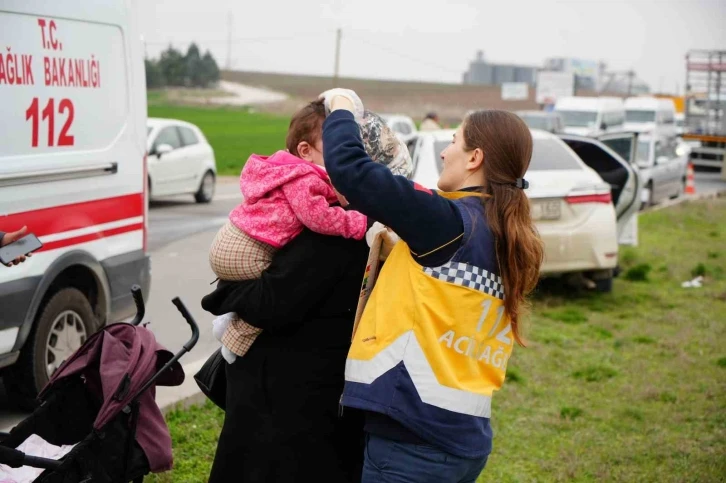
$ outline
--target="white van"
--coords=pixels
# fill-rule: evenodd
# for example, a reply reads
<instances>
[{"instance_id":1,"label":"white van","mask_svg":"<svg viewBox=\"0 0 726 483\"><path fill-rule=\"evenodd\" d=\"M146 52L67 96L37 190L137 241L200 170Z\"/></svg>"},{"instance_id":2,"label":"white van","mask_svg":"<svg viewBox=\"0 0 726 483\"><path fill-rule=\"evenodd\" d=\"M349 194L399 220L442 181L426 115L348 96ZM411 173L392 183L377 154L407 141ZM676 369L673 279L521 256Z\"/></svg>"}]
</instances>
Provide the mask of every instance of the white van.
<instances>
[{"instance_id":1,"label":"white van","mask_svg":"<svg viewBox=\"0 0 726 483\"><path fill-rule=\"evenodd\" d=\"M555 105L555 111L559 113L564 123L564 133L591 137L600 135L610 132L615 132L623 130L625 119L625 111L623 102L620 98L604 97L567 97L558 99Z\"/></svg>"},{"instance_id":2,"label":"white van","mask_svg":"<svg viewBox=\"0 0 726 483\"><path fill-rule=\"evenodd\" d=\"M138 283L147 298L150 284L150 263L146 251L147 216L146 171L146 103L143 49L132 5L125 0L3 0L0 4L0 32L3 40L0 65L0 231L11 232L25 226L42 240L44 247L24 263L11 268L0 266L0 366L8 394L27 406L61 362L99 327L134 315L134 305L129 288Z\"/></svg>"},{"instance_id":3,"label":"white van","mask_svg":"<svg viewBox=\"0 0 726 483\"><path fill-rule=\"evenodd\" d=\"M664 136L675 136L677 132L675 119L676 115L675 105L672 99L664 99L652 97L632 97L625 100L626 117L625 130L637 132L641 133L657 131Z\"/></svg>"}]
</instances>

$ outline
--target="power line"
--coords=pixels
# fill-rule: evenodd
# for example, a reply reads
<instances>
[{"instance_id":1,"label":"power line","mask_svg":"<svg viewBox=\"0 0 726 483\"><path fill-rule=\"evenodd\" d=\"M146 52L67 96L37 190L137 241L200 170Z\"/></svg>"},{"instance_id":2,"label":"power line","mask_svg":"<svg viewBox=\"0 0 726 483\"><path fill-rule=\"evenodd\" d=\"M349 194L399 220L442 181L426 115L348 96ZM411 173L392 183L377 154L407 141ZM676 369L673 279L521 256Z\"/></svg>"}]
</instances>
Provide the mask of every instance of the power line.
<instances>
[{"instance_id":1,"label":"power line","mask_svg":"<svg viewBox=\"0 0 726 483\"><path fill-rule=\"evenodd\" d=\"M387 46L370 41L368 38L353 33L353 37L370 46L403 59L443 71L449 73L454 73L461 76L462 71L453 69L449 66L443 66L429 61L396 51Z\"/></svg>"},{"instance_id":2,"label":"power line","mask_svg":"<svg viewBox=\"0 0 726 483\"><path fill-rule=\"evenodd\" d=\"M304 38L328 36L331 31L320 31L277 37L256 37L238 38L216 39L197 39L181 41L182 40L153 41L145 42L149 45L167 45L175 43L189 43L194 42L200 44L223 44L243 42L250 43L256 43L272 41L295 41Z\"/></svg>"}]
</instances>

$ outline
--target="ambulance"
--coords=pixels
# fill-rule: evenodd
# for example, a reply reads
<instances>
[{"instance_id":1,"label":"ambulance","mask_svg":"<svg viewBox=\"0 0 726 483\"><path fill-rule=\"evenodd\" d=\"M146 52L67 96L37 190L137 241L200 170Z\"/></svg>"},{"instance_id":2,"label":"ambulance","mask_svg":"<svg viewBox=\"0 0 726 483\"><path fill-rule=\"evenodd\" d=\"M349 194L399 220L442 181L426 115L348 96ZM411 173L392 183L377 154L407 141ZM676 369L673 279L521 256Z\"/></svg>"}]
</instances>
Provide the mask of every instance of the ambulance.
<instances>
[{"instance_id":1,"label":"ambulance","mask_svg":"<svg viewBox=\"0 0 726 483\"><path fill-rule=\"evenodd\" d=\"M135 313L130 288L138 283L147 298L150 285L150 262L147 253L146 91L142 41L133 4L124 0L2 0L0 10L0 231L11 232L25 226L42 240L43 247L24 263L14 267L0 266L0 370L7 394L23 406L32 406L36 395L63 361L104 324L124 320Z\"/></svg>"}]
</instances>

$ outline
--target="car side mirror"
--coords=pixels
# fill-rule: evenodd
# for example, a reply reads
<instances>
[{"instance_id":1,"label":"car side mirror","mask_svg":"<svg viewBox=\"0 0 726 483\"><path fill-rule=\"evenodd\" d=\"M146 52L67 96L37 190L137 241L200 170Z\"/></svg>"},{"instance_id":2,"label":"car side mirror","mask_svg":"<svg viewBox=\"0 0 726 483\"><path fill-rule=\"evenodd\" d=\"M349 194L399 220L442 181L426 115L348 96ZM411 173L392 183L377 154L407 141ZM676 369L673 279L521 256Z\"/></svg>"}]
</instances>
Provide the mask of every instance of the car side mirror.
<instances>
[{"instance_id":1,"label":"car side mirror","mask_svg":"<svg viewBox=\"0 0 726 483\"><path fill-rule=\"evenodd\" d=\"M171 145L167 144L161 144L156 147L154 154L158 157L156 158L161 158L162 156L163 155L173 151L173 147Z\"/></svg>"},{"instance_id":2,"label":"car side mirror","mask_svg":"<svg viewBox=\"0 0 726 483\"><path fill-rule=\"evenodd\" d=\"M607 130L608 125L604 122L602 122L600 128L600 129L604 131Z\"/></svg>"}]
</instances>

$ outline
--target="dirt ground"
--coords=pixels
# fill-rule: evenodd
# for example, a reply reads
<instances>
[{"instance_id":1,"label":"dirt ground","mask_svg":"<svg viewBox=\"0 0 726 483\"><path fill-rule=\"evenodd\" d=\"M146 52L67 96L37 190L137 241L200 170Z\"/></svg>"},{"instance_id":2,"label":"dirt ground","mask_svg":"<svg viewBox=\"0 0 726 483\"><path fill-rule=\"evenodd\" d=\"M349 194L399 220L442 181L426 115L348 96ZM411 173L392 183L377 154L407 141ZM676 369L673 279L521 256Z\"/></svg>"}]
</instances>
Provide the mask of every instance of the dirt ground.
<instances>
[{"instance_id":1,"label":"dirt ground","mask_svg":"<svg viewBox=\"0 0 726 483\"><path fill-rule=\"evenodd\" d=\"M535 90L530 88L530 98L525 101L501 101L501 88L497 86L475 86L456 84L442 84L341 78L337 84L343 87L354 89L362 98L367 108L380 113L407 114L417 121L421 121L427 112L436 111L444 124L459 122L468 110L487 108L494 108L512 110L527 109L539 109L534 100ZM289 94L291 98L281 102L255 107L258 111L290 115L307 102L316 98L321 92L334 86L332 78L299 75L249 72L222 71L222 79L256 87L263 87Z\"/></svg>"}]
</instances>

